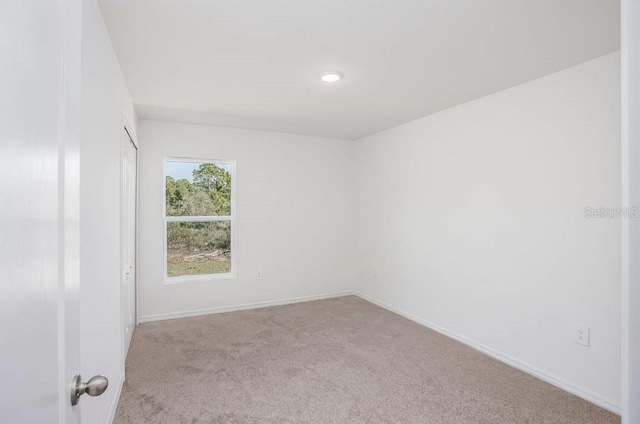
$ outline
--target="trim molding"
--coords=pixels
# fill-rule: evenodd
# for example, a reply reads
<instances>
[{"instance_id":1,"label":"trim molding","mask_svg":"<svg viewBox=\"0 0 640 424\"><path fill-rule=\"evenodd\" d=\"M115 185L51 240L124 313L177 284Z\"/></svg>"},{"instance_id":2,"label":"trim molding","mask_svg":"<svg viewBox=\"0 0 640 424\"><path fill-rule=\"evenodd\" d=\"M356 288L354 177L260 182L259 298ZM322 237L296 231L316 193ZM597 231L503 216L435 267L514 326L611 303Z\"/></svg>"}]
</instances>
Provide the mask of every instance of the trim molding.
<instances>
[{"instance_id":1,"label":"trim molding","mask_svg":"<svg viewBox=\"0 0 640 424\"><path fill-rule=\"evenodd\" d=\"M193 317L214 314L238 311L262 308L307 302L311 301L328 299L352 295L357 295L357 293L352 291L342 291L318 295L290 298L279 300L265 301L231 306L227 306L194 310L190 311L176 312L171 313L140 316L138 321L141 323L166 320Z\"/></svg>"},{"instance_id":2,"label":"trim molding","mask_svg":"<svg viewBox=\"0 0 640 424\"><path fill-rule=\"evenodd\" d=\"M114 397L112 403L106 423L108 424L112 424L114 420L122 390L125 378L125 374L123 372L120 376L118 383L116 387L116 392Z\"/></svg>"},{"instance_id":3,"label":"trim molding","mask_svg":"<svg viewBox=\"0 0 640 424\"><path fill-rule=\"evenodd\" d=\"M394 307L358 291L352 293L369 302L377 305L387 310L424 326L430 329L455 340L508 365L535 377L611 412L620 415L621 413L621 404L610 399L605 398L583 387L574 384L560 377L494 349L439 326L400 309Z\"/></svg>"}]
</instances>

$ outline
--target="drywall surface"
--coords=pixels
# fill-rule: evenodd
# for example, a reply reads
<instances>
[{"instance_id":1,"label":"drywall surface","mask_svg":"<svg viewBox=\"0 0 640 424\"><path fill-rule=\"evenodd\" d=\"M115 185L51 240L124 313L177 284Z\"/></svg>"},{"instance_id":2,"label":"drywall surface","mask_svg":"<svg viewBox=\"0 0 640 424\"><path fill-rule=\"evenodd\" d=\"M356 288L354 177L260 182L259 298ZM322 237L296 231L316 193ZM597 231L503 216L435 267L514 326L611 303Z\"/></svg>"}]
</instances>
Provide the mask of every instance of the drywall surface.
<instances>
[{"instance_id":1,"label":"drywall surface","mask_svg":"<svg viewBox=\"0 0 640 424\"><path fill-rule=\"evenodd\" d=\"M83 1L82 74L82 128L80 153L81 183L80 228L81 334L82 376L86 379L101 373L110 379L110 387L101 397L82 400L83 422L100 424L106 422L117 399L117 393L124 371L122 352L122 330L120 296L120 163L122 128L125 118L129 123L129 128L135 133L135 116L130 98L96 0Z\"/></svg>"},{"instance_id":2,"label":"drywall surface","mask_svg":"<svg viewBox=\"0 0 640 424\"><path fill-rule=\"evenodd\" d=\"M620 274L621 242L620 219L587 217L605 212L584 210L620 207L620 55L614 53L531 82L483 98L359 140L356 144L358 199L358 233L356 250L360 255L361 293L493 353L612 410L620 409ZM575 323L591 327L591 343L588 348L573 342Z\"/></svg>"},{"instance_id":3,"label":"drywall surface","mask_svg":"<svg viewBox=\"0 0 640 424\"><path fill-rule=\"evenodd\" d=\"M622 115L623 135L622 170L623 206L628 207L640 207L640 85L639 81L640 69L640 0L622 0ZM623 424L640 424L640 348L640 260L640 219L627 219L622 221L623 235L623 255L622 259L623 275L623 366L622 370L623 382Z\"/></svg>"},{"instance_id":4,"label":"drywall surface","mask_svg":"<svg viewBox=\"0 0 640 424\"><path fill-rule=\"evenodd\" d=\"M352 256L352 227L353 195L352 191L353 143L349 141L208 126L141 120L139 124L139 135L144 148L140 150L139 246L139 315L141 320L160 319L255 303L328 294L344 290L352 285L355 273ZM236 191L235 256L237 277L232 279L212 279L165 284L163 265L163 201L163 163L165 157L180 157L236 161ZM256 278L258 270L263 272L262 280Z\"/></svg>"}]
</instances>

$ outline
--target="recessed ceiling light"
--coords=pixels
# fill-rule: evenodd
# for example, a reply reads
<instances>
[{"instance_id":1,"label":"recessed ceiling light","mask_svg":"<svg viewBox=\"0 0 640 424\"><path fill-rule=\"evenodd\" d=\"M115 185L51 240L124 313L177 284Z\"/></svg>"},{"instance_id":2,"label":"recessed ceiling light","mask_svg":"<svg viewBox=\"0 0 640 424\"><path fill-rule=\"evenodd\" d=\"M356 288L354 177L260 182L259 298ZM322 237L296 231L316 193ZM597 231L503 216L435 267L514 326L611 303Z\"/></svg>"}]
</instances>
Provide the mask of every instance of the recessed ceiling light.
<instances>
[{"instance_id":1,"label":"recessed ceiling light","mask_svg":"<svg viewBox=\"0 0 640 424\"><path fill-rule=\"evenodd\" d=\"M331 71L329 72L325 72L321 74L319 76L322 81L329 83L331 83L339 81L343 76L343 74L339 72L335 71Z\"/></svg>"}]
</instances>

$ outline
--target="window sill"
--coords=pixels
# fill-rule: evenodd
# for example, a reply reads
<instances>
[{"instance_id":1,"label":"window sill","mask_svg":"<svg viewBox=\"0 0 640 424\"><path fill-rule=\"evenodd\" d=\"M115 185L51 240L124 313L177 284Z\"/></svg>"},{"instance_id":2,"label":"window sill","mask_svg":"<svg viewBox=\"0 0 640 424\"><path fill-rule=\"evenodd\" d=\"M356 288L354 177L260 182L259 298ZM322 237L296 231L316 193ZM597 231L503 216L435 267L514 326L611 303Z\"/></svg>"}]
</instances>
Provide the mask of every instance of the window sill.
<instances>
[{"instance_id":1,"label":"window sill","mask_svg":"<svg viewBox=\"0 0 640 424\"><path fill-rule=\"evenodd\" d=\"M178 284L182 283L191 282L211 280L229 280L237 278L235 272L231 272L229 273L213 274L199 275L189 276L167 277L164 278L164 284L167 285Z\"/></svg>"}]
</instances>

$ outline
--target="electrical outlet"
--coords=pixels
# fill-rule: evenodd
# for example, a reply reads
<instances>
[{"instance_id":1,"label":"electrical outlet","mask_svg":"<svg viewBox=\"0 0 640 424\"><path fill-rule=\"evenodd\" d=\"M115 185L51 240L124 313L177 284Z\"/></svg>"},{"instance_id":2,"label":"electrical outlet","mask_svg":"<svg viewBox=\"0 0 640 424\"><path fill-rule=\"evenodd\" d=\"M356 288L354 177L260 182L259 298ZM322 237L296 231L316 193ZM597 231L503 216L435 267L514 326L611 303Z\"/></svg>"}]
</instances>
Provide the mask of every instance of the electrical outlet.
<instances>
[{"instance_id":1,"label":"electrical outlet","mask_svg":"<svg viewBox=\"0 0 640 424\"><path fill-rule=\"evenodd\" d=\"M256 280L262 280L263 278L263 272L262 270L258 270L256 274Z\"/></svg>"},{"instance_id":2,"label":"electrical outlet","mask_svg":"<svg viewBox=\"0 0 640 424\"><path fill-rule=\"evenodd\" d=\"M589 346L590 342L590 329L588 326L581 324L575 324L574 333L574 342L581 345L585 346Z\"/></svg>"}]
</instances>

